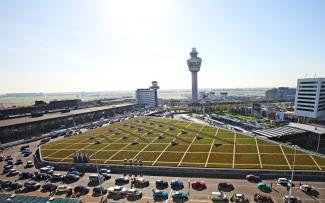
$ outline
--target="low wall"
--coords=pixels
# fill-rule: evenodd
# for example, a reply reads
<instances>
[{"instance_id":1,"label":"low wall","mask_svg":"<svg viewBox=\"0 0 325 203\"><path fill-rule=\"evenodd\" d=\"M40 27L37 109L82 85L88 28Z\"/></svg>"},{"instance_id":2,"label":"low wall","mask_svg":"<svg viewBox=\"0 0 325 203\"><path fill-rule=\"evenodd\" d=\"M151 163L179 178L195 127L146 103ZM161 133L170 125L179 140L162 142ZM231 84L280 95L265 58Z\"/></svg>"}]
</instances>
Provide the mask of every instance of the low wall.
<instances>
[{"instance_id":1,"label":"low wall","mask_svg":"<svg viewBox=\"0 0 325 203\"><path fill-rule=\"evenodd\" d=\"M264 179L276 179L282 177L290 178L292 171L290 170L275 170L253 169L240 169L218 168L204 168L182 167L175 167L153 166L140 166L118 165L109 165L99 164L99 168L105 168L110 169L112 173L125 174L138 174L160 176L196 177L219 178L234 178L243 179L248 174L254 174L259 176ZM96 172L96 165L91 163L69 163L55 162L47 161L43 160L39 148L34 155L34 161L36 167L40 167L48 165L52 165L59 170L66 170L73 167L80 171L87 172ZM303 181L307 180L318 181L325 181L325 171L301 170L294 170L294 180Z\"/></svg>"}]
</instances>

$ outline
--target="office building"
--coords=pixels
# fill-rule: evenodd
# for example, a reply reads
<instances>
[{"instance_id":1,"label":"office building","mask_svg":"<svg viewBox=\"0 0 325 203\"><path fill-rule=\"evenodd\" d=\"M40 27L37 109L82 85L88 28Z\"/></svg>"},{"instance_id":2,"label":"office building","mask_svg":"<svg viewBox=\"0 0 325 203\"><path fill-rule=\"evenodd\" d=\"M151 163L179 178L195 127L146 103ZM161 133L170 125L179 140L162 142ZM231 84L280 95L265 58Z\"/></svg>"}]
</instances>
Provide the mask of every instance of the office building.
<instances>
[{"instance_id":1,"label":"office building","mask_svg":"<svg viewBox=\"0 0 325 203\"><path fill-rule=\"evenodd\" d=\"M157 91L159 88L157 81L153 81L151 86L149 88L137 89L136 92L136 100L138 105L140 106L157 107L158 105L158 98Z\"/></svg>"},{"instance_id":2,"label":"office building","mask_svg":"<svg viewBox=\"0 0 325 203\"><path fill-rule=\"evenodd\" d=\"M306 78L304 79L298 79L297 84L297 88L295 102L295 112L294 110L295 115L301 117L301 121L316 120L325 120L325 78Z\"/></svg>"},{"instance_id":3,"label":"office building","mask_svg":"<svg viewBox=\"0 0 325 203\"><path fill-rule=\"evenodd\" d=\"M192 103L194 104L198 103L198 89L197 74L200 70L200 68L202 60L201 58L197 57L198 53L196 50L196 48L192 48L192 50L190 53L191 58L187 60L187 63L189 70L192 74Z\"/></svg>"}]
</instances>

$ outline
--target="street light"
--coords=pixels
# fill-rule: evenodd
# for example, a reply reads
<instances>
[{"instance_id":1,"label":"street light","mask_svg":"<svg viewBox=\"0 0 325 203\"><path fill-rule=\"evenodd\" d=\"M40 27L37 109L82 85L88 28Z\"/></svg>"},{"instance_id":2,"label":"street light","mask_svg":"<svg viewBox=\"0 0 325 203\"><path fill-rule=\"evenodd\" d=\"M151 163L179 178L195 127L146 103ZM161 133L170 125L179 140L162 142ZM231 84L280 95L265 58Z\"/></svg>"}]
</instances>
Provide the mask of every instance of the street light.
<instances>
[{"instance_id":1,"label":"street light","mask_svg":"<svg viewBox=\"0 0 325 203\"><path fill-rule=\"evenodd\" d=\"M290 187L289 194L289 202L290 200L291 195L292 191L292 187L293 183L292 180L293 182L294 172L295 161L296 155L297 145L292 145L294 148L295 149L294 154L293 164L292 168L291 177Z\"/></svg>"},{"instance_id":2,"label":"street light","mask_svg":"<svg viewBox=\"0 0 325 203\"><path fill-rule=\"evenodd\" d=\"M102 176L100 176L99 172L98 163L96 155L96 150L95 145L102 143L93 136L89 138L91 139L89 140L94 140L94 143L91 143L93 146L95 152L94 154L96 166L97 174L100 187L101 199L101 203L103 199L103 193L102 189L103 191L102 184Z\"/></svg>"}]
</instances>

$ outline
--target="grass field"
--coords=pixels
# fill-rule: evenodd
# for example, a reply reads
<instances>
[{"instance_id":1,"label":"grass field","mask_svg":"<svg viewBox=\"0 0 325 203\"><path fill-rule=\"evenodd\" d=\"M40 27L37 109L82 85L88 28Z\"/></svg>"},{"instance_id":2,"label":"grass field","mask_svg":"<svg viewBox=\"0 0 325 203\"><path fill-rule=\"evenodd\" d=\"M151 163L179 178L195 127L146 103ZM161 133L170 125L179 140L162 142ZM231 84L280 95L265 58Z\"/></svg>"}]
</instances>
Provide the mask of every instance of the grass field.
<instances>
[{"instance_id":1,"label":"grass field","mask_svg":"<svg viewBox=\"0 0 325 203\"><path fill-rule=\"evenodd\" d=\"M300 169L325 170L325 159L311 155L301 151L297 150L295 163L293 167L294 149L272 143L267 141L218 128L170 119L153 117L138 117L130 120L120 122L101 128L46 144L41 146L41 150L43 158L50 161L73 162L73 152L87 152L90 157L90 162L95 162L95 154L99 163L112 164L123 164L123 159L135 159L142 160L144 165L162 166L195 167L220 168L287 169L293 168ZM90 137L94 137L102 143L96 145L92 145L93 140Z\"/></svg>"}]
</instances>

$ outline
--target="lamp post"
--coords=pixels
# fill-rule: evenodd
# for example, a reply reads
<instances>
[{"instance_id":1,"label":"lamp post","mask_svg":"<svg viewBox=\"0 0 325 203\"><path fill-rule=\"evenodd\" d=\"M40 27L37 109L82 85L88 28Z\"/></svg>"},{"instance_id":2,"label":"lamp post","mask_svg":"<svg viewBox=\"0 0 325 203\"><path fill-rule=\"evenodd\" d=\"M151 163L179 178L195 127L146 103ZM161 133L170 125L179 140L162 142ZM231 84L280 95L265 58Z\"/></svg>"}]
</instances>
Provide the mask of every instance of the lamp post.
<instances>
[{"instance_id":1,"label":"lamp post","mask_svg":"<svg viewBox=\"0 0 325 203\"><path fill-rule=\"evenodd\" d=\"M293 164L292 168L290 184L289 195L289 203L290 201L291 194L292 192L292 187L293 183L292 180L293 182L294 172L295 161L296 155L297 145L293 145L294 149L295 149L294 154Z\"/></svg>"},{"instance_id":2,"label":"lamp post","mask_svg":"<svg viewBox=\"0 0 325 203\"><path fill-rule=\"evenodd\" d=\"M319 153L320 139L320 132L318 135L318 142L317 149L317 153Z\"/></svg>"},{"instance_id":3,"label":"lamp post","mask_svg":"<svg viewBox=\"0 0 325 203\"><path fill-rule=\"evenodd\" d=\"M98 163L96 155L96 150L95 145L102 143L94 137L89 138L95 141L92 143L91 143L93 146L95 152L94 154L96 166L97 174L100 187L101 197L101 203L103 199L102 183L102 179L99 173Z\"/></svg>"}]
</instances>

